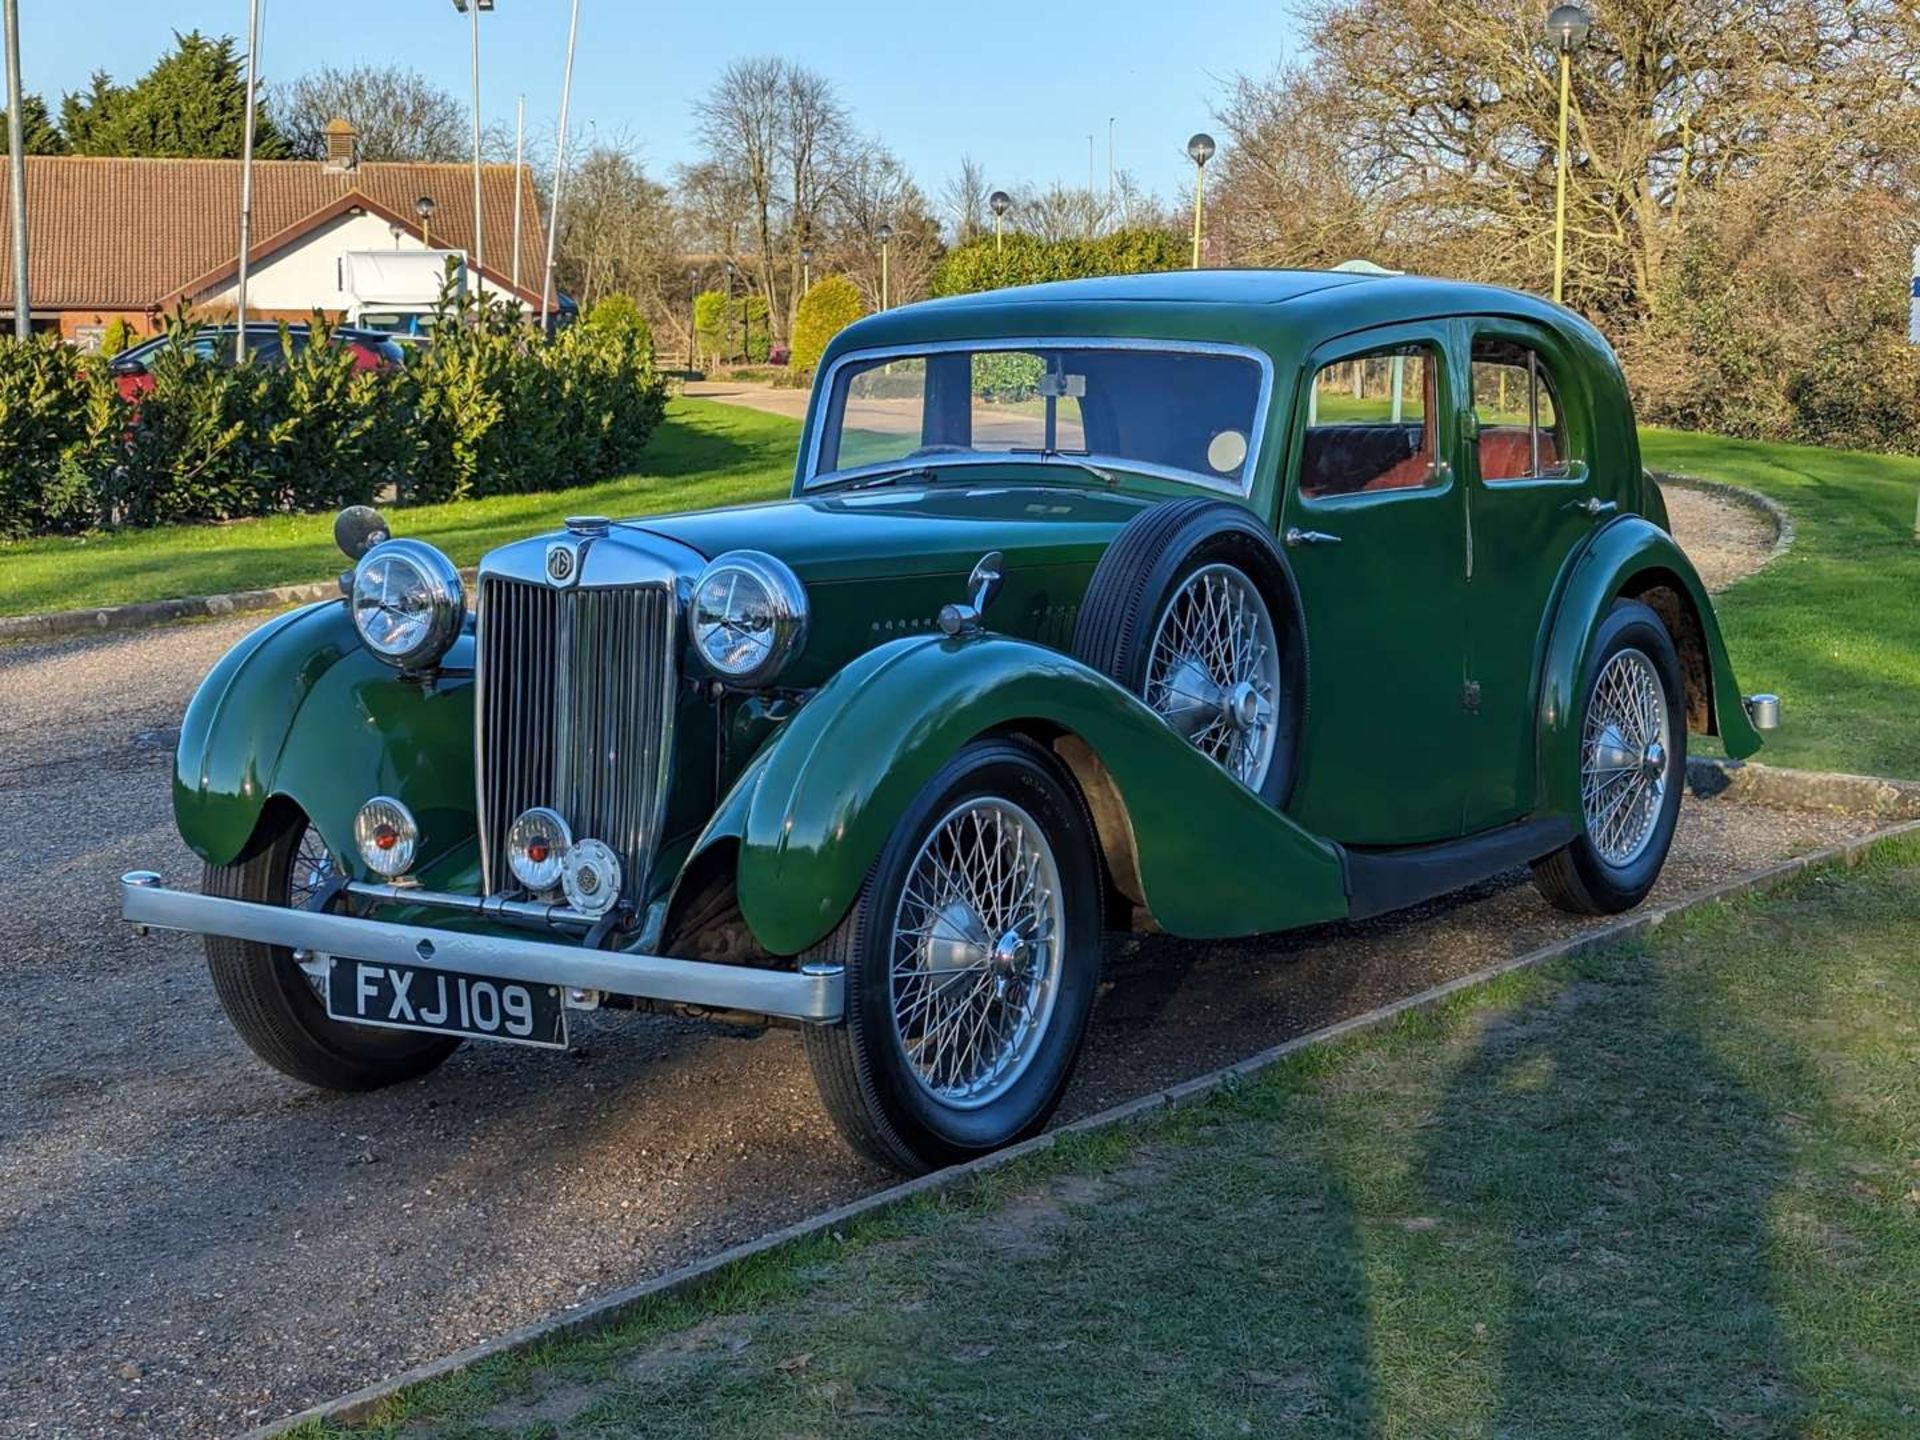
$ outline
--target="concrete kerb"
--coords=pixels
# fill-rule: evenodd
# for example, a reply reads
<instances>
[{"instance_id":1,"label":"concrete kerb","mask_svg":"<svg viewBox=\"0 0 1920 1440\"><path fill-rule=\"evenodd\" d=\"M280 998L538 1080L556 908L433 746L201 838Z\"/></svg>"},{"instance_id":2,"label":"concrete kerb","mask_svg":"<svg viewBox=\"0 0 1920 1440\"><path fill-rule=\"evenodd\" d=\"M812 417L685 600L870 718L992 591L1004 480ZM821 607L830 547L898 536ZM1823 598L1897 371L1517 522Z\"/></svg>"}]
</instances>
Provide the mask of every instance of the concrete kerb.
<instances>
[{"instance_id":1,"label":"concrete kerb","mask_svg":"<svg viewBox=\"0 0 1920 1440\"><path fill-rule=\"evenodd\" d=\"M1295 1054L1380 1025L1506 975L1563 958L1597 952L1647 934L1671 918L1743 893L1765 890L1807 870L1835 863L1854 864L1871 846L1920 830L1920 819L1909 818L1881 828L1865 836L1795 857L1665 904L1654 906L1275 1046L1233 1064L1079 1119L1021 1144L970 1163L911 1180L774 1231L658 1277L624 1289L255 1430L246 1440L265 1440L317 1419L348 1423L370 1417L377 1407L401 1392L456 1373L493 1358L525 1351L550 1340L607 1329L654 1300L693 1292L732 1265L793 1242L827 1235L850 1223L888 1211L922 1195L961 1188L996 1169L1053 1148L1064 1139L1124 1124L1171 1107L1193 1104L1239 1084Z\"/></svg>"},{"instance_id":2,"label":"concrete kerb","mask_svg":"<svg viewBox=\"0 0 1920 1440\"><path fill-rule=\"evenodd\" d=\"M222 617L247 613L280 611L315 602L341 597L338 578L315 583L279 586L220 594L132 603L125 605L0 618L0 643L57 640L83 634L143 628L187 620ZM477 571L461 570L463 584L473 585Z\"/></svg>"}]
</instances>

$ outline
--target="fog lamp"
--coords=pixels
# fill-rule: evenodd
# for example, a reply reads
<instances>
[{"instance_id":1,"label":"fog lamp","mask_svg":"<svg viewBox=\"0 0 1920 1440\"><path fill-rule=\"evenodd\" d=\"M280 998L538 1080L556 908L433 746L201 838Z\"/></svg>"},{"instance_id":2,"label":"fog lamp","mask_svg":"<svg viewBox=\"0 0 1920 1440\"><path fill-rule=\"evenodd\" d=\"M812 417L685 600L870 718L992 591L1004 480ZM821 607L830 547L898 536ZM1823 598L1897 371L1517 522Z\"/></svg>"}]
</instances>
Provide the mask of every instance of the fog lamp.
<instances>
[{"instance_id":1,"label":"fog lamp","mask_svg":"<svg viewBox=\"0 0 1920 1440\"><path fill-rule=\"evenodd\" d=\"M550 892L560 884L563 862L573 844L570 828L558 812L546 807L536 807L526 811L516 819L507 837L508 864L513 874L525 888L536 893Z\"/></svg>"},{"instance_id":2,"label":"fog lamp","mask_svg":"<svg viewBox=\"0 0 1920 1440\"><path fill-rule=\"evenodd\" d=\"M411 868L418 850L419 830L414 818L406 807L395 798L380 796L365 802L355 818L355 835L357 847L365 865L376 874L388 879L399 877Z\"/></svg>"}]
</instances>

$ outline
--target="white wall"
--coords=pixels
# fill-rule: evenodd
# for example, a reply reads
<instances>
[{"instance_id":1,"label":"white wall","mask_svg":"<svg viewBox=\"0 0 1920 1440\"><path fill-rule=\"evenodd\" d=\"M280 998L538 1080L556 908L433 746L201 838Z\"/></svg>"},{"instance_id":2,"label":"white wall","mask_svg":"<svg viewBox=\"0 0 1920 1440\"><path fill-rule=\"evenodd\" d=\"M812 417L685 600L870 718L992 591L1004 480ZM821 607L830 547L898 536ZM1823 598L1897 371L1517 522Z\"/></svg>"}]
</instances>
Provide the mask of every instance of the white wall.
<instances>
[{"instance_id":1,"label":"white wall","mask_svg":"<svg viewBox=\"0 0 1920 1440\"><path fill-rule=\"evenodd\" d=\"M315 308L337 312L347 309L351 299L341 285L345 277L342 256L349 251L387 249L424 250L417 236L403 230L397 238L387 220L370 213L344 215L311 231L249 268L247 305L250 311L305 311ZM205 297L203 303L215 308L237 304L237 286L230 285Z\"/></svg>"}]
</instances>

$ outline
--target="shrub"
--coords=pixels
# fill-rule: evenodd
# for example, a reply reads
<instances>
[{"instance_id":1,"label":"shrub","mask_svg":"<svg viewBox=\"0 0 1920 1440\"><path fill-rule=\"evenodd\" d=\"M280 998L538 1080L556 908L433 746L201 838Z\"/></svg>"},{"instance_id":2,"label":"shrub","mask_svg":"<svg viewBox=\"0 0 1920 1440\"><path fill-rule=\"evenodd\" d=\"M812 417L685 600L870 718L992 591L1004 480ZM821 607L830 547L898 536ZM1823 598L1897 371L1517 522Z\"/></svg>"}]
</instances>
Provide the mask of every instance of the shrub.
<instances>
[{"instance_id":1,"label":"shrub","mask_svg":"<svg viewBox=\"0 0 1920 1440\"><path fill-rule=\"evenodd\" d=\"M590 328L621 330L631 332L639 337L645 350L651 351L652 340L650 323L634 299L623 292L613 292L603 297L592 306L583 323Z\"/></svg>"},{"instance_id":2,"label":"shrub","mask_svg":"<svg viewBox=\"0 0 1920 1440\"><path fill-rule=\"evenodd\" d=\"M97 522L102 490L116 458L116 441L125 424L125 410L103 364L50 337L37 336L27 341L0 341L0 539L16 539L30 534L82 530Z\"/></svg>"},{"instance_id":3,"label":"shrub","mask_svg":"<svg viewBox=\"0 0 1920 1440\"><path fill-rule=\"evenodd\" d=\"M133 337L132 331L124 317L116 316L106 325L98 352L104 358L109 358L120 353L129 347Z\"/></svg>"},{"instance_id":4,"label":"shrub","mask_svg":"<svg viewBox=\"0 0 1920 1440\"><path fill-rule=\"evenodd\" d=\"M841 330L866 314L866 308L858 287L845 275L834 275L823 279L805 293L797 309L788 368L796 375L803 375L816 367L828 343Z\"/></svg>"},{"instance_id":5,"label":"shrub","mask_svg":"<svg viewBox=\"0 0 1920 1440\"><path fill-rule=\"evenodd\" d=\"M970 293L1010 286L1109 275L1156 272L1183 268L1189 258L1181 238L1165 230L1122 230L1104 236L1047 241L1025 234L1007 234L998 247L991 234L951 250L935 268L929 284L930 293L936 296Z\"/></svg>"},{"instance_id":6,"label":"shrub","mask_svg":"<svg viewBox=\"0 0 1920 1440\"><path fill-rule=\"evenodd\" d=\"M693 316L697 340L703 356L724 362L734 361L744 356L750 363L765 363L772 345L765 297L755 294L728 296L725 292L708 290L694 297Z\"/></svg>"}]
</instances>

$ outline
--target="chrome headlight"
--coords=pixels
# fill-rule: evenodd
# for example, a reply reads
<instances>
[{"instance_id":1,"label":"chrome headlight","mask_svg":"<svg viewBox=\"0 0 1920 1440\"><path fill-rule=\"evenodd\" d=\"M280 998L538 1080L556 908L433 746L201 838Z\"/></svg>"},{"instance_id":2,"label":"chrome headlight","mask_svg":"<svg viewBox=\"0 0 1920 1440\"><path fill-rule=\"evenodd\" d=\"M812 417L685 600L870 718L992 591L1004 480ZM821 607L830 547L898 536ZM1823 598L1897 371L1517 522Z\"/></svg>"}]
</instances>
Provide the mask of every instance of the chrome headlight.
<instances>
[{"instance_id":1,"label":"chrome headlight","mask_svg":"<svg viewBox=\"0 0 1920 1440\"><path fill-rule=\"evenodd\" d=\"M378 543L357 562L353 575L350 602L354 624L363 642L382 659L401 669L419 669L437 662L458 637L465 613L464 591L457 569L443 553L419 540L401 539Z\"/></svg>"},{"instance_id":2,"label":"chrome headlight","mask_svg":"<svg viewBox=\"0 0 1920 1440\"><path fill-rule=\"evenodd\" d=\"M717 556L700 574L694 586L688 623L699 657L715 675L732 684L748 688L771 683L803 642L808 624L808 603L805 589L789 567L775 557L758 551L738 550Z\"/></svg>"}]
</instances>

